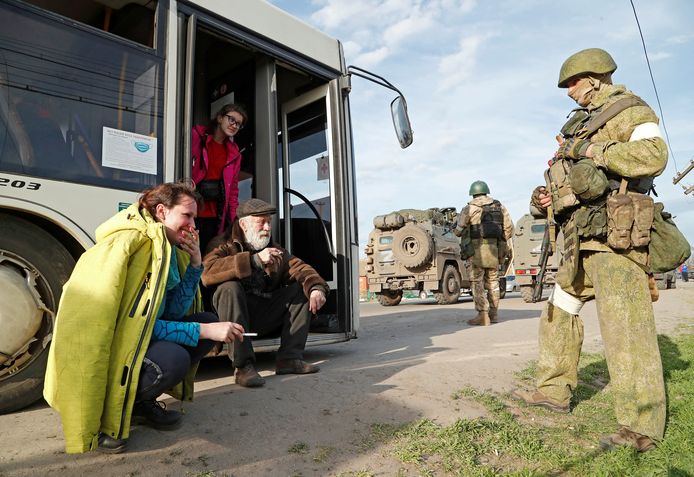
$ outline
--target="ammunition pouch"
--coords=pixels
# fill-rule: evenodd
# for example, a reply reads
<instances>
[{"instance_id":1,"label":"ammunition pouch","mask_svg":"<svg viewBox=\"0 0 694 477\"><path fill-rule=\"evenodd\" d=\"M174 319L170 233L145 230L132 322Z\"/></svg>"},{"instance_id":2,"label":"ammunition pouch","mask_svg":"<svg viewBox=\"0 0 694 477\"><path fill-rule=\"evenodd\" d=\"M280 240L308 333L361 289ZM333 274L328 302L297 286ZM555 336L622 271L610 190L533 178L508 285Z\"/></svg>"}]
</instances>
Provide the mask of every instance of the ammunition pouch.
<instances>
[{"instance_id":1,"label":"ammunition pouch","mask_svg":"<svg viewBox=\"0 0 694 477\"><path fill-rule=\"evenodd\" d=\"M569 176L572 164L569 160L560 159L554 161L545 173L545 177L549 192L551 197L554 214L558 216L562 215L579 204L579 200L574 192L569 180Z\"/></svg>"},{"instance_id":2,"label":"ammunition pouch","mask_svg":"<svg viewBox=\"0 0 694 477\"><path fill-rule=\"evenodd\" d=\"M577 234L579 237L587 239L600 239L604 240L607 234L608 227L607 210L606 212L605 201L597 204L581 206L574 212L573 217Z\"/></svg>"},{"instance_id":3,"label":"ammunition pouch","mask_svg":"<svg viewBox=\"0 0 694 477\"><path fill-rule=\"evenodd\" d=\"M608 224L607 243L613 250L627 250L631 248L646 247L650 241L650 232L654 218L654 203L652 197L636 192L626 191L626 180L624 180L619 191L610 195L607 200L607 214Z\"/></svg>"},{"instance_id":4,"label":"ammunition pouch","mask_svg":"<svg viewBox=\"0 0 694 477\"><path fill-rule=\"evenodd\" d=\"M608 189L608 179L604 172L596 166L594 162L590 159L585 159L571 164L568 176L568 181L574 193L582 203L589 202L602 197Z\"/></svg>"}]
</instances>

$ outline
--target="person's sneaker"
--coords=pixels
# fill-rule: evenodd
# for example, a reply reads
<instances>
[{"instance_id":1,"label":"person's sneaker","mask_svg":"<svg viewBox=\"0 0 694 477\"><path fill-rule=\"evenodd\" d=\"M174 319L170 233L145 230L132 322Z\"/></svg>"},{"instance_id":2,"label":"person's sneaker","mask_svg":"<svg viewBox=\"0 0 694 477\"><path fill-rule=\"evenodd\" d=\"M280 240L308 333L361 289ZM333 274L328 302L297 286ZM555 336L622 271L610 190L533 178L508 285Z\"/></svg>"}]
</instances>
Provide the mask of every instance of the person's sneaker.
<instances>
[{"instance_id":1,"label":"person's sneaker","mask_svg":"<svg viewBox=\"0 0 694 477\"><path fill-rule=\"evenodd\" d=\"M489 315L487 312L482 311L477 313L479 314L473 319L468 320L467 322L469 325L478 326L489 326L491 323Z\"/></svg>"},{"instance_id":2,"label":"person's sneaker","mask_svg":"<svg viewBox=\"0 0 694 477\"><path fill-rule=\"evenodd\" d=\"M172 430L179 427L182 416L180 412L172 410L166 410L165 403L154 400L149 401L144 401L136 402L133 408L132 417L133 424L141 424L161 430Z\"/></svg>"},{"instance_id":3,"label":"person's sneaker","mask_svg":"<svg viewBox=\"0 0 694 477\"><path fill-rule=\"evenodd\" d=\"M532 391L527 391L519 389L515 389L512 393L512 396L517 399L524 401L527 405L541 407L559 413L570 413L570 408L569 403L562 403L554 400L548 397L538 390Z\"/></svg>"},{"instance_id":4,"label":"person's sneaker","mask_svg":"<svg viewBox=\"0 0 694 477\"><path fill-rule=\"evenodd\" d=\"M265 384L265 380L257 371L253 363L248 362L244 367L236 368L235 375L235 382L240 385L244 387L260 387Z\"/></svg>"},{"instance_id":5,"label":"person's sneaker","mask_svg":"<svg viewBox=\"0 0 694 477\"><path fill-rule=\"evenodd\" d=\"M97 450L104 453L113 454L117 454L123 452L127 447L128 439L116 439L100 432L98 439L98 445Z\"/></svg>"},{"instance_id":6,"label":"person's sneaker","mask_svg":"<svg viewBox=\"0 0 694 477\"><path fill-rule=\"evenodd\" d=\"M318 372L320 370L319 366L308 363L300 359L292 359L288 360L276 360L276 375L293 374L309 374Z\"/></svg>"},{"instance_id":7,"label":"person's sneaker","mask_svg":"<svg viewBox=\"0 0 694 477\"><path fill-rule=\"evenodd\" d=\"M656 443L651 438L645 435L631 431L626 427L621 427L618 431L612 434L602 436L600 440L600 447L604 450L611 450L617 447L624 446L631 446L639 452L646 452L656 448Z\"/></svg>"}]
</instances>

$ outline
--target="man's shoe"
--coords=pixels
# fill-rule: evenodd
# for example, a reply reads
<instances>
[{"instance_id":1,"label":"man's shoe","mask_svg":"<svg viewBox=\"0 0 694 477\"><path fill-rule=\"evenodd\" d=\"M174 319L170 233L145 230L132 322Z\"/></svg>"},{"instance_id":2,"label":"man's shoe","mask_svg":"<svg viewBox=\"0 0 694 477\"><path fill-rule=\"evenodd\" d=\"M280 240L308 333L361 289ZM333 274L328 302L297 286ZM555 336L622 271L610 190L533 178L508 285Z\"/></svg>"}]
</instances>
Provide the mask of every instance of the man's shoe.
<instances>
[{"instance_id":1,"label":"man's shoe","mask_svg":"<svg viewBox=\"0 0 694 477\"><path fill-rule=\"evenodd\" d=\"M489 318L491 323L498 323L498 309L496 309L490 308L488 314Z\"/></svg>"},{"instance_id":2,"label":"man's shoe","mask_svg":"<svg viewBox=\"0 0 694 477\"><path fill-rule=\"evenodd\" d=\"M98 445L97 450L104 453L113 454L117 454L123 452L127 447L128 439L116 439L100 432L98 439Z\"/></svg>"},{"instance_id":3,"label":"man's shoe","mask_svg":"<svg viewBox=\"0 0 694 477\"><path fill-rule=\"evenodd\" d=\"M236 368L235 375L235 382L240 385L244 387L260 387L265 384L265 380L257 371L253 363L247 363L244 367Z\"/></svg>"},{"instance_id":4,"label":"man's shoe","mask_svg":"<svg viewBox=\"0 0 694 477\"><path fill-rule=\"evenodd\" d=\"M288 360L276 360L276 375L293 374L309 374L318 372L320 370L319 366L308 363L300 359L292 359Z\"/></svg>"},{"instance_id":5,"label":"man's shoe","mask_svg":"<svg viewBox=\"0 0 694 477\"><path fill-rule=\"evenodd\" d=\"M154 400L144 401L136 402L133 408L132 418L132 422L136 424L141 424L161 430L172 430L179 427L182 416L180 412L172 410L167 411L165 403Z\"/></svg>"},{"instance_id":6,"label":"man's shoe","mask_svg":"<svg viewBox=\"0 0 694 477\"><path fill-rule=\"evenodd\" d=\"M469 320L466 322L470 325L477 326L488 326L491 324L489 315L487 312L481 311L479 311L477 317Z\"/></svg>"},{"instance_id":7,"label":"man's shoe","mask_svg":"<svg viewBox=\"0 0 694 477\"><path fill-rule=\"evenodd\" d=\"M656 448L656 443L651 438L645 435L634 432L625 427L621 427L618 431L612 434L602 436L600 440L600 447L604 450L611 450L617 447L624 446L630 446L634 448L639 452L646 452Z\"/></svg>"},{"instance_id":8,"label":"man's shoe","mask_svg":"<svg viewBox=\"0 0 694 477\"><path fill-rule=\"evenodd\" d=\"M551 399L539 391L528 391L517 389L512 392L512 396L517 399L524 401L527 405L541 407L559 413L570 413L570 408L569 403L561 403L552 399Z\"/></svg>"}]
</instances>

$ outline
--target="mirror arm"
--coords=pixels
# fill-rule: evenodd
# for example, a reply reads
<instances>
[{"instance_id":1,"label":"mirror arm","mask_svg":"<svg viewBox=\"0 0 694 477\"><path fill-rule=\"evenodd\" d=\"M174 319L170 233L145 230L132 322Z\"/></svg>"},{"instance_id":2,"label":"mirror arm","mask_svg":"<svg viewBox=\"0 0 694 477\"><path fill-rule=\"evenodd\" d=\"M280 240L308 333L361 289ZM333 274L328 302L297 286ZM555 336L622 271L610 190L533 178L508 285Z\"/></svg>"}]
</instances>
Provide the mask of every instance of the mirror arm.
<instances>
[{"instance_id":1,"label":"mirror arm","mask_svg":"<svg viewBox=\"0 0 694 477\"><path fill-rule=\"evenodd\" d=\"M367 80L391 90L395 91L399 95L404 97L400 90L384 78L369 71L355 66L350 64L347 68L349 73Z\"/></svg>"}]
</instances>

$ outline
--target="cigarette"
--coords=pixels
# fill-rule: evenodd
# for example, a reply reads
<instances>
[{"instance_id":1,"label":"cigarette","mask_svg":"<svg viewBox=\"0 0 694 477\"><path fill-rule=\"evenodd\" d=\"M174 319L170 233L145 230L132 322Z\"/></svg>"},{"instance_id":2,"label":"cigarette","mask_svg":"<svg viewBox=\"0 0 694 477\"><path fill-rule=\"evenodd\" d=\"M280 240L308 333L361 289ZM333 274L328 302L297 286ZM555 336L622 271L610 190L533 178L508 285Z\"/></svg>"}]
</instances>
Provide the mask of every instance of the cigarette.
<instances>
[{"instance_id":1,"label":"cigarette","mask_svg":"<svg viewBox=\"0 0 694 477\"><path fill-rule=\"evenodd\" d=\"M243 333L243 336L253 337L257 337L258 335L257 333L253 332L247 332Z\"/></svg>"}]
</instances>

